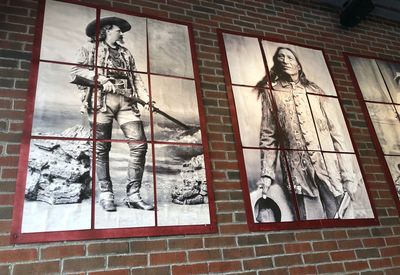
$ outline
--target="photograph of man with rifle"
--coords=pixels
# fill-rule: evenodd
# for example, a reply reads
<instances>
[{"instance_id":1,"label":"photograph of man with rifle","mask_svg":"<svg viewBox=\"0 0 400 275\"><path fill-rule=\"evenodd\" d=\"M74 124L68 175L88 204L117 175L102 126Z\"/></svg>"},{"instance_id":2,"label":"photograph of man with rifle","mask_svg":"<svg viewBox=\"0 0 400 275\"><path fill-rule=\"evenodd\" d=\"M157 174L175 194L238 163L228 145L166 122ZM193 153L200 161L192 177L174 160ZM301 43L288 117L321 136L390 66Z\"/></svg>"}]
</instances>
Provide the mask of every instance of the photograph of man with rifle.
<instances>
[{"instance_id":1,"label":"photograph of man with rifle","mask_svg":"<svg viewBox=\"0 0 400 275\"><path fill-rule=\"evenodd\" d=\"M210 211L208 185L209 181L206 169L207 154L204 149L205 135L201 129L200 90L193 57L194 49L190 26L133 14L116 12L111 10L59 1L46 0L37 61L34 65L35 82L32 86L32 126L29 133L27 167L23 167L27 173L24 187L23 232L33 232L98 229L135 228L152 232L152 227L210 224ZM186 184L201 187L201 196L196 204L174 204L171 195L175 187L179 188Z\"/></svg>"},{"instance_id":2,"label":"photograph of man with rifle","mask_svg":"<svg viewBox=\"0 0 400 275\"><path fill-rule=\"evenodd\" d=\"M113 120L117 122L124 135L128 139L129 153L128 176L126 187L126 195L125 204L129 207L144 210L154 210L153 205L145 202L140 195L140 191L144 170L147 147L146 138L137 103L143 104L146 109L150 109L149 95L140 76L136 71L135 60L129 50L123 46L123 34L131 29L131 25L126 20L116 17L104 17L99 20L100 30L97 54L98 75L88 67L80 65L94 65L96 53L96 19L89 23L86 28L86 34L93 41L79 49L77 65L72 67L71 74L72 82L78 85L83 90L82 103L98 141L96 145L96 169L97 181L100 188L100 204L105 211L117 211L114 201L113 185L110 177L109 154L111 147L112 130Z\"/></svg>"}]
</instances>

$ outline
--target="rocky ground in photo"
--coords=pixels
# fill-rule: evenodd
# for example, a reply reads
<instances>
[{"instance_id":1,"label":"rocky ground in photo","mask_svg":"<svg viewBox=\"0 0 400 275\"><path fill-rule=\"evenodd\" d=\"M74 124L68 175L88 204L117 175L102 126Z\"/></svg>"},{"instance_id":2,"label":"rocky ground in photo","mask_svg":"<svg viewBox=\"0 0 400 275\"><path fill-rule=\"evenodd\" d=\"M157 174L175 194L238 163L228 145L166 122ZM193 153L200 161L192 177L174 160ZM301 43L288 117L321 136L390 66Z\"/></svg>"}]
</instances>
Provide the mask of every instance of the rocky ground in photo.
<instances>
[{"instance_id":1,"label":"rocky ground in photo","mask_svg":"<svg viewBox=\"0 0 400 275\"><path fill-rule=\"evenodd\" d=\"M32 201L42 201L51 204L63 204L78 203L90 196L91 188L90 161L90 143L87 141L51 139L34 139L31 143L28 165L27 181L25 192L25 199ZM89 136L89 130L79 125L67 129L62 133L62 137L68 138L72 138L84 136Z\"/></svg>"}]
</instances>

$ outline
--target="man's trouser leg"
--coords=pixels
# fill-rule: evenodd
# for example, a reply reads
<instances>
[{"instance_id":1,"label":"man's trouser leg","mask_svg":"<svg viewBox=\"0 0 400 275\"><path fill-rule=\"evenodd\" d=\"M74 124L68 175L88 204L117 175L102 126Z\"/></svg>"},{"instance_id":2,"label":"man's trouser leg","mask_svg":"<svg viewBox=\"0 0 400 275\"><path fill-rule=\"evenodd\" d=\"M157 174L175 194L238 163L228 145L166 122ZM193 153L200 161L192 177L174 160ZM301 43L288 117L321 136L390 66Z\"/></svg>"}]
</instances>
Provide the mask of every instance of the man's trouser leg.
<instances>
[{"instance_id":1,"label":"man's trouser leg","mask_svg":"<svg viewBox=\"0 0 400 275\"><path fill-rule=\"evenodd\" d=\"M335 215L338 210L340 204L341 198L344 196L342 195L335 197L324 182L320 181L319 186L319 191L323 205L324 205L325 211L328 219L332 219Z\"/></svg>"},{"instance_id":2,"label":"man's trouser leg","mask_svg":"<svg viewBox=\"0 0 400 275\"><path fill-rule=\"evenodd\" d=\"M146 210L152 210L154 207L148 204L143 201L140 195L140 191L145 165L145 160L147 149L147 145L142 122L140 121L131 121L125 123L120 126L125 135L129 140L128 144L130 153L129 157L128 170L128 178L126 188L127 197L127 202L128 206L135 208Z\"/></svg>"},{"instance_id":3,"label":"man's trouser leg","mask_svg":"<svg viewBox=\"0 0 400 275\"><path fill-rule=\"evenodd\" d=\"M97 181L99 185L101 193L100 194L100 203L104 210L109 211L115 211L116 209L114 202L114 198L111 177L110 179L109 162L109 154L111 147L111 142L98 141L96 144L96 169ZM112 123L96 123L96 138L99 140L103 139L107 140L111 139L112 127Z\"/></svg>"}]
</instances>

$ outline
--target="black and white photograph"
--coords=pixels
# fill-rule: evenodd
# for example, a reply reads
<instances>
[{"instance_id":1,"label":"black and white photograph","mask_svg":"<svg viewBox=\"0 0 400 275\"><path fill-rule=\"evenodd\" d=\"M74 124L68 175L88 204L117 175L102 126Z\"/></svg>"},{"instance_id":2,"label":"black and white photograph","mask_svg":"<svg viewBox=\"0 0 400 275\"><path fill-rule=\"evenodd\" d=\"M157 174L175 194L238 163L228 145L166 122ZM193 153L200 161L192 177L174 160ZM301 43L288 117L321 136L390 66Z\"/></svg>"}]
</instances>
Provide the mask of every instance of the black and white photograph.
<instances>
[{"instance_id":1,"label":"black and white photograph","mask_svg":"<svg viewBox=\"0 0 400 275\"><path fill-rule=\"evenodd\" d=\"M85 33L85 26L96 17L96 9L94 8L71 4L58 1L47 0L45 6L42 37L41 44L40 59L45 60L70 63L75 63L76 61L77 47L89 42L90 40Z\"/></svg>"},{"instance_id":2,"label":"black and white photograph","mask_svg":"<svg viewBox=\"0 0 400 275\"><path fill-rule=\"evenodd\" d=\"M355 84L359 88L358 90L365 105L366 115L370 122L371 132L376 138L375 146L381 149L382 153L380 153L381 161L386 163L388 169L387 176L389 181L393 183L392 190L400 210L400 112L400 64L377 59L357 56L349 56L350 65L355 77Z\"/></svg>"},{"instance_id":3,"label":"black and white photograph","mask_svg":"<svg viewBox=\"0 0 400 275\"><path fill-rule=\"evenodd\" d=\"M378 66L386 85L390 95L393 103L398 104L400 104L400 64L396 63L387 62L380 60L376 60Z\"/></svg>"},{"instance_id":4,"label":"black and white photograph","mask_svg":"<svg viewBox=\"0 0 400 275\"><path fill-rule=\"evenodd\" d=\"M395 186L397 197L400 201L400 156L385 156L386 161L388 165L393 181Z\"/></svg>"},{"instance_id":5,"label":"black and white photograph","mask_svg":"<svg viewBox=\"0 0 400 275\"><path fill-rule=\"evenodd\" d=\"M151 76L152 97L156 100L154 107L158 109L153 111L153 128L155 141L162 141L184 143L194 143L201 144L201 139L200 120L196 92L195 82L191 80L160 76Z\"/></svg>"},{"instance_id":6,"label":"black and white photograph","mask_svg":"<svg viewBox=\"0 0 400 275\"><path fill-rule=\"evenodd\" d=\"M351 64L359 86L362 92L364 100L368 101L387 102L391 102L390 95L383 77L383 76L376 61L377 60L358 57L350 57Z\"/></svg>"},{"instance_id":7,"label":"black and white photograph","mask_svg":"<svg viewBox=\"0 0 400 275\"><path fill-rule=\"evenodd\" d=\"M308 90L307 93L315 93L330 96L337 96L336 90L324 58L322 51L318 50L294 45L263 40L262 43L264 51L265 51L266 59L270 74L273 67L275 70L280 66L275 67L277 54L279 49L283 51L285 48L293 54L288 54L291 58L298 59L300 70L300 78L304 78L309 81L315 84L314 90ZM271 79L272 83L276 82L278 76L271 75ZM280 73L275 71L275 74Z\"/></svg>"},{"instance_id":8,"label":"black and white photograph","mask_svg":"<svg viewBox=\"0 0 400 275\"><path fill-rule=\"evenodd\" d=\"M26 166L22 168L27 175L23 179L23 197L19 232L23 234L46 232L59 233L52 236L66 236L62 231L74 232L70 238L84 238L92 233L97 238L112 231L112 236L123 236L173 234L174 226L187 228L187 233L215 231L215 219L212 212L213 195L209 193L210 178L206 140L203 127L198 77L195 73L194 47L189 25L164 21L143 16L117 12L83 4L49 0L43 3L43 22L37 59L31 94L32 114L28 114L29 135L27 139Z\"/></svg>"},{"instance_id":9,"label":"black and white photograph","mask_svg":"<svg viewBox=\"0 0 400 275\"><path fill-rule=\"evenodd\" d=\"M95 229L155 226L154 198L152 148L146 143L132 142L128 143L122 142L105 142L98 140L96 142L96 182L97 180L96 196ZM106 146L111 146L108 159L105 159L105 155L100 148ZM146 206L148 210L144 211L134 205L136 204ZM111 197L113 201L113 205L106 203Z\"/></svg>"},{"instance_id":10,"label":"black and white photograph","mask_svg":"<svg viewBox=\"0 0 400 275\"><path fill-rule=\"evenodd\" d=\"M394 106L390 104L373 103L367 102L366 105L372 122L384 154L393 154L400 155L400 122L398 114Z\"/></svg>"},{"instance_id":11,"label":"black and white photograph","mask_svg":"<svg viewBox=\"0 0 400 275\"><path fill-rule=\"evenodd\" d=\"M374 215L365 184L348 129L333 82L322 51L291 44L268 41L257 38L223 33L223 39L231 83L233 103L236 111L237 127L236 137L239 137L243 155L245 173L244 188L249 195L247 208L251 211L250 222L256 224L265 224L281 222L300 223L306 221L332 220L329 224L334 224L334 220L373 219ZM268 74L259 75L256 81L253 76L263 71L252 64L257 64L256 59L265 56L266 64L261 58L261 67L268 69Z\"/></svg>"},{"instance_id":12,"label":"black and white photograph","mask_svg":"<svg viewBox=\"0 0 400 275\"><path fill-rule=\"evenodd\" d=\"M261 117L260 113L261 107L261 103L260 96L257 89L247 87L233 86L232 89L234 98L238 121L241 141L242 146L254 147L258 147L260 142L259 137L259 131L255 130L260 128L261 122Z\"/></svg>"},{"instance_id":13,"label":"black and white photograph","mask_svg":"<svg viewBox=\"0 0 400 275\"><path fill-rule=\"evenodd\" d=\"M47 139L32 139L30 146L29 159L27 168L24 206L23 210L22 231L24 233L56 231L91 229L91 201L92 183L90 154L91 150L91 144L87 141ZM83 129L76 128L75 130L79 132ZM76 131L68 131L73 134ZM65 136L70 135L66 131Z\"/></svg>"},{"instance_id":14,"label":"black and white photograph","mask_svg":"<svg viewBox=\"0 0 400 275\"><path fill-rule=\"evenodd\" d=\"M258 39L253 37L247 37L238 35L223 33L226 54L229 68L230 76L232 84L254 86L264 77L266 73Z\"/></svg>"},{"instance_id":15,"label":"black and white photograph","mask_svg":"<svg viewBox=\"0 0 400 275\"><path fill-rule=\"evenodd\" d=\"M39 66L33 117L32 134L45 137L66 137L63 133L66 129L82 126L88 131L77 131L75 135L67 137L89 138L90 134L90 128L88 118L84 113L86 109L82 109L81 95L81 91L75 87L75 85L70 84L70 74L71 66L63 64L40 62Z\"/></svg>"},{"instance_id":16,"label":"black and white photograph","mask_svg":"<svg viewBox=\"0 0 400 275\"><path fill-rule=\"evenodd\" d=\"M163 144L155 145L157 197L157 207L158 205L157 217L158 225L162 226L181 225L201 225L210 223L210 216L208 204L208 192L203 150L202 146L167 145Z\"/></svg>"},{"instance_id":17,"label":"black and white photograph","mask_svg":"<svg viewBox=\"0 0 400 275\"><path fill-rule=\"evenodd\" d=\"M148 19L148 36L150 63L150 69L151 73L188 78L194 78L194 73L187 26L155 20Z\"/></svg>"}]
</instances>

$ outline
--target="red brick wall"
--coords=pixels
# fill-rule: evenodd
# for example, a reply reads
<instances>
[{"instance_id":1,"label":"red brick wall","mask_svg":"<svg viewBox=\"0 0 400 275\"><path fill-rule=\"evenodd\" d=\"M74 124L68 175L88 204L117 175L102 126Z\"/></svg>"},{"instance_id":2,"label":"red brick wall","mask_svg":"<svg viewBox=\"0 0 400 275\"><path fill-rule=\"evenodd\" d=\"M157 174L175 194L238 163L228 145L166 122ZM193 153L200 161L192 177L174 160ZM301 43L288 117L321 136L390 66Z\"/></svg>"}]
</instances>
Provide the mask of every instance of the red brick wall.
<instances>
[{"instance_id":1,"label":"red brick wall","mask_svg":"<svg viewBox=\"0 0 400 275\"><path fill-rule=\"evenodd\" d=\"M219 233L207 235L120 239L96 241L22 245L9 245L9 235L17 170L18 152L21 134L36 14L37 0L0 0L0 274L66 273L113 274L191 274L214 273L248 274L321 273L328 272L349 273L354 272L378 274L388 273L400 275L400 226L398 214L373 145L341 52L360 53L400 61L400 24L371 17L353 29L345 29L339 26L338 12L321 6L314 1L242 0L94 0L90 2L193 23L203 98L207 116L207 127L211 151ZM217 41L216 28L246 32L324 48L353 133L370 186L381 225L372 227L250 233L247 228L239 178L239 174L220 55Z\"/></svg>"}]
</instances>

